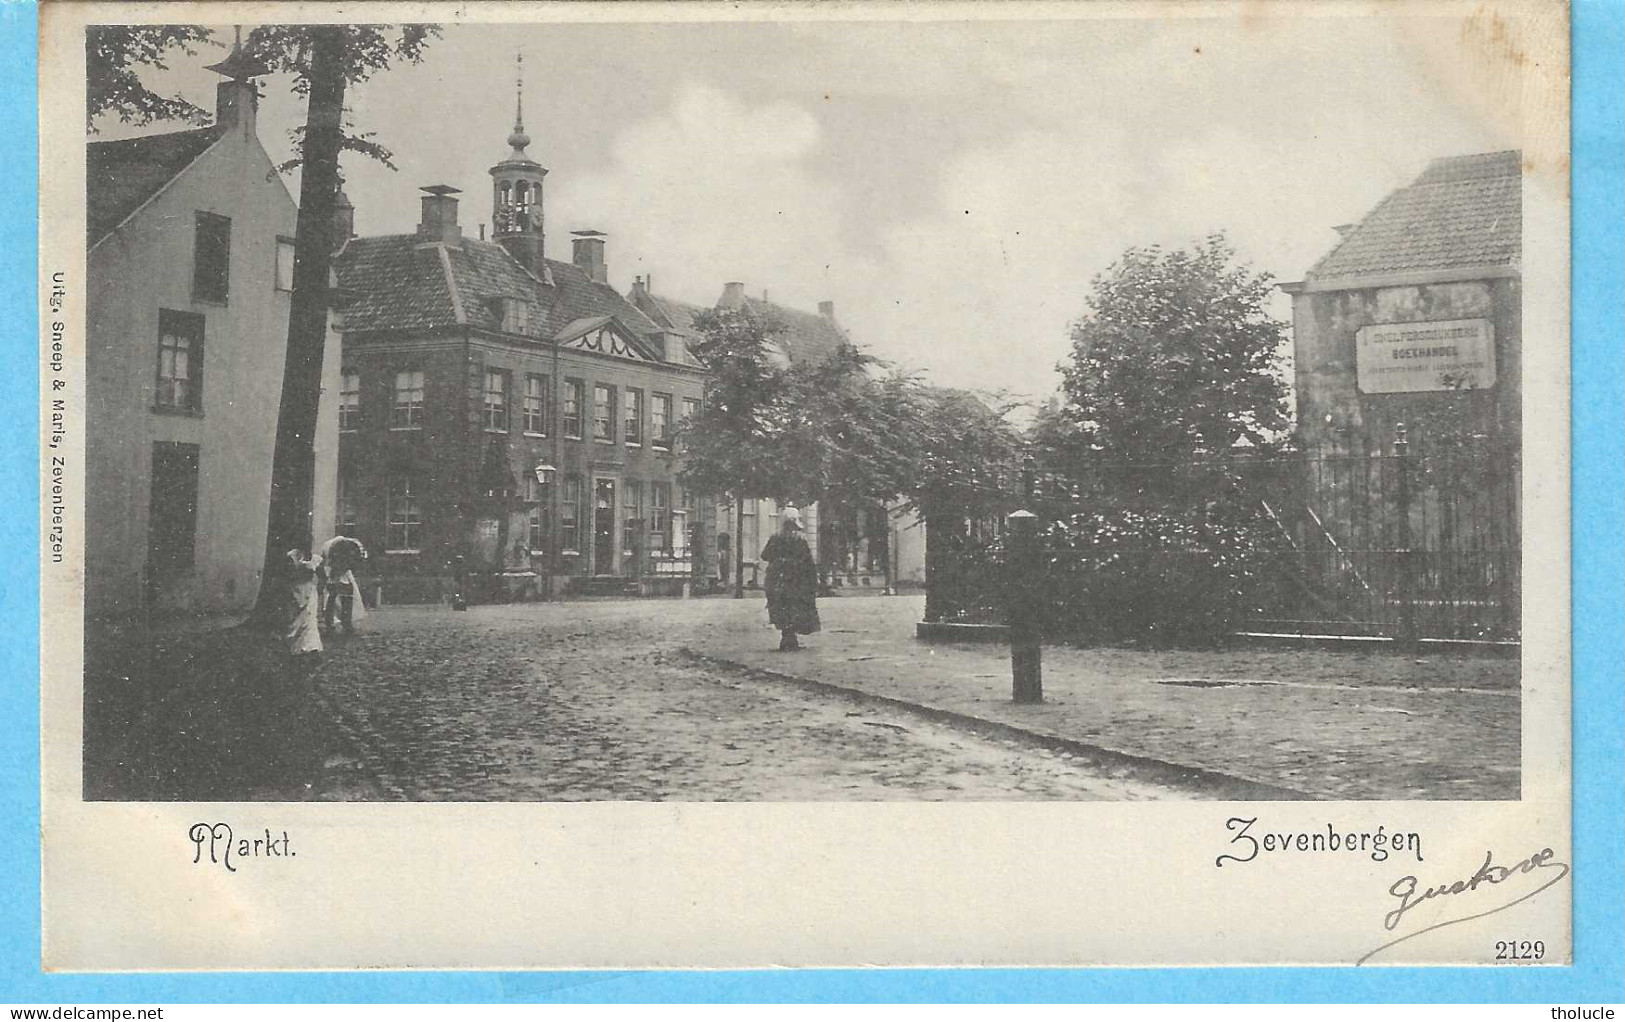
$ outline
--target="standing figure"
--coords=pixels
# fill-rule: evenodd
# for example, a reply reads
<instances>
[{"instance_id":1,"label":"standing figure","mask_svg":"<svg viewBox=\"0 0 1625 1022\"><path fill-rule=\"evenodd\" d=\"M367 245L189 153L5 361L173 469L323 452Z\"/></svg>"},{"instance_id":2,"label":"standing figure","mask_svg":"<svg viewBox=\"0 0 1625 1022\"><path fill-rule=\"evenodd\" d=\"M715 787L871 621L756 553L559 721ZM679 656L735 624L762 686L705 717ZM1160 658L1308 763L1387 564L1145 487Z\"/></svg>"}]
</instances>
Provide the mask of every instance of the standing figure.
<instances>
[{"instance_id":1,"label":"standing figure","mask_svg":"<svg viewBox=\"0 0 1625 1022\"><path fill-rule=\"evenodd\" d=\"M780 531L770 538L760 557L768 563L765 582L770 623L781 631L780 652L801 649L797 636L815 633L821 629L816 604L817 573L808 544L802 535L803 528L798 508L787 507L782 511Z\"/></svg>"},{"instance_id":2,"label":"standing figure","mask_svg":"<svg viewBox=\"0 0 1625 1022\"><path fill-rule=\"evenodd\" d=\"M364 546L357 540L341 533L328 540L321 549L322 564L326 578L326 595L322 612L322 624L325 629L332 630L336 613L345 633L354 633L354 618L365 615L364 603L359 597L359 585L355 573L367 556Z\"/></svg>"},{"instance_id":3,"label":"standing figure","mask_svg":"<svg viewBox=\"0 0 1625 1022\"><path fill-rule=\"evenodd\" d=\"M289 549L286 567L289 617L285 632L287 646L296 663L306 663L319 660L323 647L320 635L320 596L318 586L318 577L321 566L321 557L312 557L304 549Z\"/></svg>"}]
</instances>

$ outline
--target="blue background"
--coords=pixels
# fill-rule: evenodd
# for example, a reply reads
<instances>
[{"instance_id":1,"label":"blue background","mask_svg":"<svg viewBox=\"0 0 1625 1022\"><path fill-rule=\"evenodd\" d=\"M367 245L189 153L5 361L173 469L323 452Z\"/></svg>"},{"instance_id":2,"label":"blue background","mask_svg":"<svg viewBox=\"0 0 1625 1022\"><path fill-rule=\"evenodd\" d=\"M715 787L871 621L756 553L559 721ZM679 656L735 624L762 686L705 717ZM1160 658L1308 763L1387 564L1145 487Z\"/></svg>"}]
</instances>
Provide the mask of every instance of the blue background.
<instances>
[{"instance_id":1,"label":"blue background","mask_svg":"<svg viewBox=\"0 0 1625 1022\"><path fill-rule=\"evenodd\" d=\"M701 972L45 975L40 971L38 649L38 374L37 237L36 8L31 2L0 2L0 122L7 190L0 204L0 314L13 385L0 392L0 441L9 457L0 478L0 545L13 569L0 579L0 608L10 640L1 648L0 720L11 722L0 744L0 864L8 881L0 892L0 1002L571 1001L998 1001L1205 1002L1348 1001L1625 1002L1625 755L1625 683L1625 627L1622 499L1625 495L1625 368L1622 364L1625 256L1622 160L1625 156L1625 1L1575 0L1573 8L1573 537L1574 701L1574 801L1576 966L1563 968L1394 969L956 970Z\"/></svg>"}]
</instances>

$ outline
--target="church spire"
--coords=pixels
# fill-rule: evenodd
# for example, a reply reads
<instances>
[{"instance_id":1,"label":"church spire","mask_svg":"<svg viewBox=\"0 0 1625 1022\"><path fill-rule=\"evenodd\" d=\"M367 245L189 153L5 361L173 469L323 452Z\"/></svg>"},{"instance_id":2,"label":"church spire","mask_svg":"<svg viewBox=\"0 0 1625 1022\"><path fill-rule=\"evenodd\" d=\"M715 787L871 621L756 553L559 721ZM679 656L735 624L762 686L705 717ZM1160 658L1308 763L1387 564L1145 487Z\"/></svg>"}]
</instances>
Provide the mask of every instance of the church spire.
<instances>
[{"instance_id":1,"label":"church spire","mask_svg":"<svg viewBox=\"0 0 1625 1022\"><path fill-rule=\"evenodd\" d=\"M509 145L517 152L521 152L527 147L531 140L523 126L523 50L517 52L516 63L516 116L514 128L508 139Z\"/></svg>"}]
</instances>

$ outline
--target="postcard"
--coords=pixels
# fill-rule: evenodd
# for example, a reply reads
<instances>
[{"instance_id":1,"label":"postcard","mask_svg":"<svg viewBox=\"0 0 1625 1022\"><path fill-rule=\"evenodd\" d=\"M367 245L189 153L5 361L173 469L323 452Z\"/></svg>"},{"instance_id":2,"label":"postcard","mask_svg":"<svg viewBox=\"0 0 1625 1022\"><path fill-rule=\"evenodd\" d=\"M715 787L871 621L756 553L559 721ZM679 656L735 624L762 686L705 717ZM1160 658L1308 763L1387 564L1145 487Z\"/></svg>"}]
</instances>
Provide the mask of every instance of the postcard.
<instances>
[{"instance_id":1,"label":"postcard","mask_svg":"<svg viewBox=\"0 0 1625 1022\"><path fill-rule=\"evenodd\" d=\"M1560 965L1572 962L1569 454L1569 16L1561 2L1271 3L369 4L364 12L306 3L45 3L40 10L43 964L55 971L1254 965Z\"/></svg>"}]
</instances>

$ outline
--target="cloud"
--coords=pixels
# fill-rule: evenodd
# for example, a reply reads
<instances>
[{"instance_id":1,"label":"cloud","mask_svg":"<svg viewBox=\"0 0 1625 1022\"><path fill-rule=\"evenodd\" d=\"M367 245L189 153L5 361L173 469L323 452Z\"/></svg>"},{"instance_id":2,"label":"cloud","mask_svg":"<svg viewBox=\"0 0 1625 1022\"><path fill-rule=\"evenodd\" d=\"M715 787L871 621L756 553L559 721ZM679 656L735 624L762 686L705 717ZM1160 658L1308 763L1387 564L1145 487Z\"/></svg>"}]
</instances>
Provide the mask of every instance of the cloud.
<instances>
[{"instance_id":1,"label":"cloud","mask_svg":"<svg viewBox=\"0 0 1625 1022\"><path fill-rule=\"evenodd\" d=\"M624 286L634 274L652 273L658 292L707 304L717 298L725 281L737 280L800 297L823 279L822 268L848 260L840 244L840 214L845 205L842 186L818 176L810 169L811 158L825 140L813 114L785 101L754 105L715 87L690 81L677 90L668 109L629 125L614 139L609 165L558 183L549 196L550 231L593 227L611 234L609 258L616 283Z\"/></svg>"}]
</instances>

